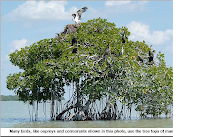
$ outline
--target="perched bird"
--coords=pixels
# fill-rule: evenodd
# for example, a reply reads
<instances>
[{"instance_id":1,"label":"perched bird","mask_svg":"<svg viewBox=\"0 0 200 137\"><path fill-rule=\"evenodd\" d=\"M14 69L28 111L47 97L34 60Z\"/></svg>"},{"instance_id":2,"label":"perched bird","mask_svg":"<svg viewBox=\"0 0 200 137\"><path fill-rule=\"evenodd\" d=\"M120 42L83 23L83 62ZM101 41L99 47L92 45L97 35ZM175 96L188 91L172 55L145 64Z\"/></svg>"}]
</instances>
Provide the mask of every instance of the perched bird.
<instances>
[{"instance_id":1,"label":"perched bird","mask_svg":"<svg viewBox=\"0 0 200 137\"><path fill-rule=\"evenodd\" d=\"M125 30L124 33L122 35L122 43L125 43L126 36L125 35Z\"/></svg>"},{"instance_id":2,"label":"perched bird","mask_svg":"<svg viewBox=\"0 0 200 137\"><path fill-rule=\"evenodd\" d=\"M109 47L105 50L105 52L104 56L108 55L110 51L110 46L109 45L111 44L106 45Z\"/></svg>"},{"instance_id":3,"label":"perched bird","mask_svg":"<svg viewBox=\"0 0 200 137\"><path fill-rule=\"evenodd\" d=\"M72 53L77 53L77 47L75 47L72 51Z\"/></svg>"},{"instance_id":4,"label":"perched bird","mask_svg":"<svg viewBox=\"0 0 200 137\"><path fill-rule=\"evenodd\" d=\"M55 36L55 38L60 38L60 34L58 33L54 33L58 36Z\"/></svg>"},{"instance_id":5,"label":"perched bird","mask_svg":"<svg viewBox=\"0 0 200 137\"><path fill-rule=\"evenodd\" d=\"M140 62L143 62L143 60L141 56L140 57L141 49L139 49L138 54L138 58Z\"/></svg>"},{"instance_id":6,"label":"perched bird","mask_svg":"<svg viewBox=\"0 0 200 137\"><path fill-rule=\"evenodd\" d=\"M78 10L76 14L72 14L73 18L72 20L76 23L79 23L80 22L82 13L86 11L88 8L87 7L83 7L83 8Z\"/></svg>"},{"instance_id":7,"label":"perched bird","mask_svg":"<svg viewBox=\"0 0 200 137\"><path fill-rule=\"evenodd\" d=\"M153 56L149 56L149 62L152 62L153 60Z\"/></svg>"},{"instance_id":8,"label":"perched bird","mask_svg":"<svg viewBox=\"0 0 200 137\"><path fill-rule=\"evenodd\" d=\"M124 51L123 46L125 45L122 45L122 48L119 54L119 56L123 55Z\"/></svg>"},{"instance_id":9,"label":"perched bird","mask_svg":"<svg viewBox=\"0 0 200 137\"><path fill-rule=\"evenodd\" d=\"M152 46L151 44L149 52L149 56L153 56L153 52L152 48L153 44Z\"/></svg>"},{"instance_id":10,"label":"perched bird","mask_svg":"<svg viewBox=\"0 0 200 137\"><path fill-rule=\"evenodd\" d=\"M74 46L77 42L75 34L72 40L72 45L70 46Z\"/></svg>"},{"instance_id":11,"label":"perched bird","mask_svg":"<svg viewBox=\"0 0 200 137\"><path fill-rule=\"evenodd\" d=\"M56 33L59 38L60 34L58 33Z\"/></svg>"},{"instance_id":12,"label":"perched bird","mask_svg":"<svg viewBox=\"0 0 200 137\"><path fill-rule=\"evenodd\" d=\"M151 45L150 48L149 52L149 56L148 59L149 57L149 62L152 62L154 57L154 54L155 50L152 50L152 46L154 45Z\"/></svg>"}]
</instances>

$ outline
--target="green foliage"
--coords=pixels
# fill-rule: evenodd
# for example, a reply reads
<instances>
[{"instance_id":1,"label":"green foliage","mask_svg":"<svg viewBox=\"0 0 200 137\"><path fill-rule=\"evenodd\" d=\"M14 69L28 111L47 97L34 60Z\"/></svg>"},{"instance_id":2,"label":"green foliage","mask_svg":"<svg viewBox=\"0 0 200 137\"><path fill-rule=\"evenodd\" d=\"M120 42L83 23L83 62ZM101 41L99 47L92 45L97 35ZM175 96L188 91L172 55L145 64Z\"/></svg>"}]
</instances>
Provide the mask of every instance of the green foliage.
<instances>
[{"instance_id":1,"label":"green foliage","mask_svg":"<svg viewBox=\"0 0 200 137\"><path fill-rule=\"evenodd\" d=\"M15 95L1 95L1 101L19 101L19 96ZM61 97L61 100L65 100L65 98L63 97Z\"/></svg>"},{"instance_id":2,"label":"green foliage","mask_svg":"<svg viewBox=\"0 0 200 137\"><path fill-rule=\"evenodd\" d=\"M71 82L81 83L80 88L80 94L89 96L93 100L102 98L107 95L111 96L113 100L117 98L128 105L132 104L136 106L136 110L141 112L142 115L150 115L157 116L168 111L167 107L172 104L173 98L173 73L171 67L167 67L164 58L164 54L158 53L155 61L152 65L148 64L148 57L149 46L145 42L131 41L127 39L130 33L126 27L116 28L114 23L109 22L105 19L98 18L82 23L77 30L76 34L77 43L75 46L71 46L71 42L74 36L74 34L61 35L65 39L61 42L59 38L44 39L20 50L10 54L10 61L24 71L16 74L10 74L7 78L7 88L14 91L18 96L20 100L32 104L34 100L45 101L51 98L53 91L58 100L65 94L64 85L71 85ZM126 32L126 41L123 45L124 50L124 54L119 56L119 54L122 48L122 38L123 32ZM140 49L145 63L138 62L138 53ZM110 46L110 51L108 55L104 56L108 43ZM72 53L72 50L77 46L77 53Z\"/></svg>"}]
</instances>

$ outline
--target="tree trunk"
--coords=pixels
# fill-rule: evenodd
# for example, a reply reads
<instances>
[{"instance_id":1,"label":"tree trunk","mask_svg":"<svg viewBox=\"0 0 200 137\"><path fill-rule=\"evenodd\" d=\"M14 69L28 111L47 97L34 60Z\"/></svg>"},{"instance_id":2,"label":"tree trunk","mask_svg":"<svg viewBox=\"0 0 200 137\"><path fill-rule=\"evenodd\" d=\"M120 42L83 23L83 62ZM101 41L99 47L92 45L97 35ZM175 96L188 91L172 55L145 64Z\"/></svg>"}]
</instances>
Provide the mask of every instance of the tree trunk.
<instances>
[{"instance_id":1,"label":"tree trunk","mask_svg":"<svg viewBox=\"0 0 200 137\"><path fill-rule=\"evenodd\" d=\"M77 112L81 111L80 110L81 105L82 107L81 101L80 92L79 85L79 81L78 79L76 83L76 87L77 99Z\"/></svg>"},{"instance_id":2,"label":"tree trunk","mask_svg":"<svg viewBox=\"0 0 200 137\"><path fill-rule=\"evenodd\" d=\"M54 120L54 99L55 101L54 96L54 92L51 88L52 92L51 90L52 94L51 92L52 95L51 100L51 120Z\"/></svg>"},{"instance_id":3,"label":"tree trunk","mask_svg":"<svg viewBox=\"0 0 200 137\"><path fill-rule=\"evenodd\" d=\"M115 98L114 105L114 111L112 119L115 120L116 120L117 114L117 107L116 100Z\"/></svg>"},{"instance_id":4,"label":"tree trunk","mask_svg":"<svg viewBox=\"0 0 200 137\"><path fill-rule=\"evenodd\" d=\"M65 113L70 110L74 108L77 108L77 104L73 105L72 105L67 108L61 112L57 117L56 115L56 120L62 120L62 118L64 114ZM83 106L82 110L80 110L84 112L86 116L88 116L89 104L90 106L91 102L92 101L88 100L85 105L86 106ZM75 113L74 112L74 114L75 114ZM72 113L72 115L73 115L73 114Z\"/></svg>"},{"instance_id":5,"label":"tree trunk","mask_svg":"<svg viewBox=\"0 0 200 137\"><path fill-rule=\"evenodd\" d=\"M66 109L59 114L56 118L56 120L62 120L62 117L64 113L71 109L76 108L76 105L72 105Z\"/></svg>"}]
</instances>

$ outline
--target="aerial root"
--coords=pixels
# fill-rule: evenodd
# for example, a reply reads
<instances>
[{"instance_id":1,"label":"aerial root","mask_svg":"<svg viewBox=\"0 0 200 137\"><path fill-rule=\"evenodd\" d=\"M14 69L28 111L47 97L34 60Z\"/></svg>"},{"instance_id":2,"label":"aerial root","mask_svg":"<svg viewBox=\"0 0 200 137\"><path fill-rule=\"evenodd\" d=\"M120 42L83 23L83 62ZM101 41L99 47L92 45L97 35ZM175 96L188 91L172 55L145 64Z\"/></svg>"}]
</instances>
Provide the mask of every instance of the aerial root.
<instances>
[{"instance_id":1,"label":"aerial root","mask_svg":"<svg viewBox=\"0 0 200 137\"><path fill-rule=\"evenodd\" d=\"M125 117L124 110L124 106L123 106L121 111L120 114L116 103L115 101L114 104L111 103L109 99L108 99L105 106L102 110L98 110L98 109L94 107L96 107L95 102L91 102L91 100L87 100L87 101L84 106L80 107L79 110L79 111L71 111L74 113L70 113L70 110L76 109L77 110L78 104L72 105L68 107L59 114L56 116L56 120L71 121L79 121L96 120L115 120L124 119Z\"/></svg>"}]
</instances>

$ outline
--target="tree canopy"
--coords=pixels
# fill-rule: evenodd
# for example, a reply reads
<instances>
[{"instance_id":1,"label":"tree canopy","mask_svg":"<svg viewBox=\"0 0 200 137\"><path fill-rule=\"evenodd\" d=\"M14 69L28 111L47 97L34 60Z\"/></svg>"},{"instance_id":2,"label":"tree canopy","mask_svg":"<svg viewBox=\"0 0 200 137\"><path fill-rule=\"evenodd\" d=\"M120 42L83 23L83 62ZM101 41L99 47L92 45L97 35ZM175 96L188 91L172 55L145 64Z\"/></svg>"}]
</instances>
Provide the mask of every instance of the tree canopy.
<instances>
[{"instance_id":1,"label":"tree canopy","mask_svg":"<svg viewBox=\"0 0 200 137\"><path fill-rule=\"evenodd\" d=\"M164 54L158 52L155 56L153 62L149 63L149 53L150 47L142 41L143 42L128 40L130 33L126 27L117 28L115 24L109 22L105 19L97 18L80 24L76 29L74 33L67 33L65 30L59 34L54 38L40 40L40 41L24 48L19 51L17 50L9 55L11 63L24 71L22 72L11 74L7 77L7 88L14 91L20 98L18 99L31 104L35 101L43 102L42 101L50 100L53 94L58 101L66 93L64 86L69 85L75 82L79 87L78 91L81 97L82 95L88 96L91 101L99 100L109 95L113 104L117 99L128 106L136 105L136 111L140 111L142 116L152 115L157 116L163 113L169 113L168 106L173 104L173 72L172 67L168 67L164 59ZM142 63L138 58L139 51L142 58L144 59ZM122 38L125 34L125 43L122 43Z\"/></svg>"}]
</instances>

